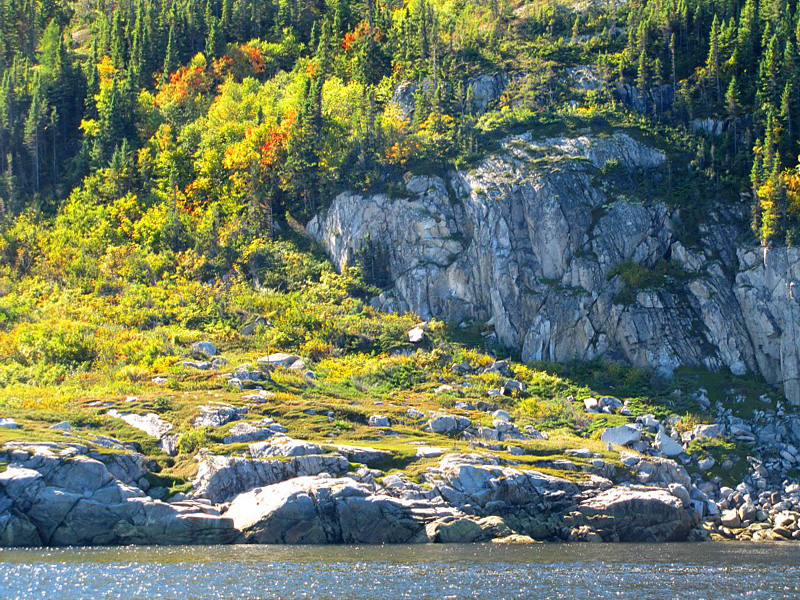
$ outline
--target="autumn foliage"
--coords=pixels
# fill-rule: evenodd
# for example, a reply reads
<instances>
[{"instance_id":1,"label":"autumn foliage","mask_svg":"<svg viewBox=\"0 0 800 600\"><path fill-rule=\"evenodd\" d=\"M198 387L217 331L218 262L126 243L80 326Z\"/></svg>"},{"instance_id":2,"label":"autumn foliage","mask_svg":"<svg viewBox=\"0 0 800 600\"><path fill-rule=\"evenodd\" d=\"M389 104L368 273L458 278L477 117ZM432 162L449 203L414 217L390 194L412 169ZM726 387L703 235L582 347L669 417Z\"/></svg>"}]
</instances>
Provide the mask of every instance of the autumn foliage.
<instances>
[{"instance_id":1,"label":"autumn foliage","mask_svg":"<svg viewBox=\"0 0 800 600\"><path fill-rule=\"evenodd\" d=\"M273 128L268 132L263 144L259 148L261 157L260 162L263 167L270 167L278 164L279 160L285 153L291 130L296 120L297 111L291 111L281 122L277 127Z\"/></svg>"},{"instance_id":2,"label":"autumn foliage","mask_svg":"<svg viewBox=\"0 0 800 600\"><path fill-rule=\"evenodd\" d=\"M160 107L175 103L179 103L188 98L207 93L211 90L214 83L214 79L207 70L205 58L200 55L203 59L193 61L192 65L181 67L170 75L168 82L160 86L155 97L156 104ZM201 63L193 67L194 63Z\"/></svg>"},{"instance_id":3,"label":"autumn foliage","mask_svg":"<svg viewBox=\"0 0 800 600\"><path fill-rule=\"evenodd\" d=\"M370 29L368 22L361 22L354 31L348 32L345 34L342 42L342 47L347 50L350 50L357 46L360 42L368 40L371 37L374 42L382 42L384 37L382 32L377 28Z\"/></svg>"}]
</instances>

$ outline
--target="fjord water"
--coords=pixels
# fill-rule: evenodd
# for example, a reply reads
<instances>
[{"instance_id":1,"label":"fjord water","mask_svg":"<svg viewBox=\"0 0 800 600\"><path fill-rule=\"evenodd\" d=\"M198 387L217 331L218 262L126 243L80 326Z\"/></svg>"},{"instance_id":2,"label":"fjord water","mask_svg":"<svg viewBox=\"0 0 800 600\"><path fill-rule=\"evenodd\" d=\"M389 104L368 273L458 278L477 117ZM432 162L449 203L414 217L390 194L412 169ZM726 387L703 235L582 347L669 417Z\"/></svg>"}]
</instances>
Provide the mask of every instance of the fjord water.
<instances>
[{"instance_id":1,"label":"fjord water","mask_svg":"<svg viewBox=\"0 0 800 600\"><path fill-rule=\"evenodd\" d=\"M640 600L800 599L800 547L791 544L699 543L646 545L539 544L527 546L445 545L366 547L342 546L305 546L149 547L0 550L0 598L92 599L110 598L141 599L290 599L301 598L349 600L404 599L545 599Z\"/></svg>"}]
</instances>

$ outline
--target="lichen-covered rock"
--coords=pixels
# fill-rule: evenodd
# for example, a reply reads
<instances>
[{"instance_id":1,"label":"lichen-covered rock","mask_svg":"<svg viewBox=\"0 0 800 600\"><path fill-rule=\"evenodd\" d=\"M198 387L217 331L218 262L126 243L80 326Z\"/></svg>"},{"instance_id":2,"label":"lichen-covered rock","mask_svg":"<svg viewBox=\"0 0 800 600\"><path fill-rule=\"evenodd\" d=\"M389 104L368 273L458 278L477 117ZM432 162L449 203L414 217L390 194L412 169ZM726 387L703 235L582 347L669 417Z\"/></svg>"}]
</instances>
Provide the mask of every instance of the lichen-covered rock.
<instances>
[{"instance_id":1,"label":"lichen-covered rock","mask_svg":"<svg viewBox=\"0 0 800 600\"><path fill-rule=\"evenodd\" d=\"M229 422L240 418L249 411L246 407L235 407L230 405L218 404L220 405L200 406L200 415L194 419L193 424L196 427L219 427Z\"/></svg>"}]
</instances>

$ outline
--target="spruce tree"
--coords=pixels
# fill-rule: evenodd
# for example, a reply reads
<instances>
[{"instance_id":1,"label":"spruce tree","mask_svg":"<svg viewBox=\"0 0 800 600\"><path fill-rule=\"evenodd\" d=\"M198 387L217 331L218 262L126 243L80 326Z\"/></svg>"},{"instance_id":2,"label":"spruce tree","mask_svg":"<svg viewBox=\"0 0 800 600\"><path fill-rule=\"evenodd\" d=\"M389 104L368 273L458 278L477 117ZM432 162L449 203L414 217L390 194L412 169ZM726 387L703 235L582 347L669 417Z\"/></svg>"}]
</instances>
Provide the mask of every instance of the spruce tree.
<instances>
[{"instance_id":1,"label":"spruce tree","mask_svg":"<svg viewBox=\"0 0 800 600\"><path fill-rule=\"evenodd\" d=\"M40 187L41 164L42 130L44 119L47 109L41 78L38 73L34 77L32 86L30 107L25 122L24 132L25 140L31 159L33 191L38 194Z\"/></svg>"},{"instance_id":2,"label":"spruce tree","mask_svg":"<svg viewBox=\"0 0 800 600\"><path fill-rule=\"evenodd\" d=\"M125 68L125 49L124 26L121 17L121 9L118 8L113 12L111 34L111 52L112 64L116 69L121 70Z\"/></svg>"},{"instance_id":3,"label":"spruce tree","mask_svg":"<svg viewBox=\"0 0 800 600\"><path fill-rule=\"evenodd\" d=\"M725 97L726 108L731 125L733 142L733 153L735 158L738 152L737 140L738 134L738 118L742 108L737 79L734 74L729 84Z\"/></svg>"},{"instance_id":4,"label":"spruce tree","mask_svg":"<svg viewBox=\"0 0 800 600\"><path fill-rule=\"evenodd\" d=\"M219 22L220 20L212 16L210 21L208 33L205 46L205 56L210 59L219 56L221 53L221 39L219 28Z\"/></svg>"},{"instance_id":5,"label":"spruce tree","mask_svg":"<svg viewBox=\"0 0 800 600\"><path fill-rule=\"evenodd\" d=\"M175 28L174 20L170 25L167 47L163 67L163 71L161 80L162 84L168 82L171 74L175 70L177 63L176 53Z\"/></svg>"},{"instance_id":6,"label":"spruce tree","mask_svg":"<svg viewBox=\"0 0 800 600\"><path fill-rule=\"evenodd\" d=\"M783 89L780 64L781 60L780 43L777 35L772 35L769 43L759 65L758 90L758 99L761 105L761 109L765 114L771 110L777 110L780 105L780 95Z\"/></svg>"},{"instance_id":7,"label":"spruce tree","mask_svg":"<svg viewBox=\"0 0 800 600\"><path fill-rule=\"evenodd\" d=\"M706 63L706 70L707 76L715 85L715 98L718 103L721 97L720 74L719 39L719 21L715 14L710 35L709 51Z\"/></svg>"}]
</instances>

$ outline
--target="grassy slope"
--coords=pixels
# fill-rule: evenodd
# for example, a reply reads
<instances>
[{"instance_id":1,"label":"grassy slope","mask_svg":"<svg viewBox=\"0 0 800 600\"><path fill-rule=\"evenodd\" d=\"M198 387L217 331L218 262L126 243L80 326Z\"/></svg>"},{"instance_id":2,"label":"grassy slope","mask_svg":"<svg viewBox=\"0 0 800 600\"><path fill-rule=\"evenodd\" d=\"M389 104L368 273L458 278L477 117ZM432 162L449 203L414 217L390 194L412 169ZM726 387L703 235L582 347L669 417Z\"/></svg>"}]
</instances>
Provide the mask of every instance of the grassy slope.
<instances>
[{"instance_id":1,"label":"grassy slope","mask_svg":"<svg viewBox=\"0 0 800 600\"><path fill-rule=\"evenodd\" d=\"M195 473L194 449L203 446L220 453L242 453L247 445L221 443L232 423L215 430L196 430L190 425L202 404L219 401L244 406L243 393L230 389L216 371L200 372L180 365L190 357L189 343L205 338L215 342L230 362L227 370L279 349L301 354L317 375L312 379L287 369L277 369L265 387L276 396L251 410L248 421L267 415L288 428L290 436L329 444L349 443L391 450L395 459L375 467L418 474L433 461L415 459L416 446L422 444L467 451L469 443L422 431L424 422L406 418L408 407L466 415L477 424L492 425L488 413L454 409L456 401L490 400L511 413L521 427L531 424L550 433L550 441L512 441L526 451L514 460L548 469L567 449L586 447L614 459L597 439L602 428L627 421L626 417L584 414L581 400L587 396L611 394L629 401L634 414L679 415L685 428L710 419L692 398L693 391L705 387L712 402L720 400L743 416L774 404L777 394L758 380L682 369L670 384L651 383L648 373L618 364L524 365L512 362L513 376L529 387L520 397L487 398L488 389L499 387L505 379L495 374L457 375L449 366L467 360L477 368L493 361L488 351L505 355L502 348L482 348L477 330L465 332L434 321L429 327L429 338L422 348L407 343L407 333L418 320L412 315L380 315L361 299L369 292L352 272L340 276L311 252L283 242L281 261L310 276L307 280L286 279L282 290L257 291L245 283L196 288L199 284L179 279L105 293L61 289L40 281L5 279L0 306L8 317L0 336L1 356L0 417L14 417L24 430L0 430L0 442L62 439L63 435L48 427L65 419L74 426L72 439L90 442L97 433L135 444L161 466L174 490ZM157 412L184 434L183 453L172 459L162 453L154 439L105 414L112 408L140 413ZM273 322L249 337L239 334L237 328L258 313ZM371 414L384 414L392 418L394 434L365 424ZM740 449L714 449L715 453L738 455ZM159 386L150 379L165 375L168 384ZM453 391L435 392L443 384L453 385ZM769 405L757 398L767 392L771 397Z\"/></svg>"}]
</instances>

